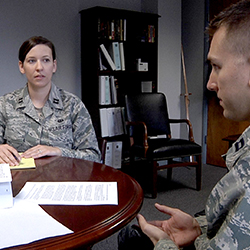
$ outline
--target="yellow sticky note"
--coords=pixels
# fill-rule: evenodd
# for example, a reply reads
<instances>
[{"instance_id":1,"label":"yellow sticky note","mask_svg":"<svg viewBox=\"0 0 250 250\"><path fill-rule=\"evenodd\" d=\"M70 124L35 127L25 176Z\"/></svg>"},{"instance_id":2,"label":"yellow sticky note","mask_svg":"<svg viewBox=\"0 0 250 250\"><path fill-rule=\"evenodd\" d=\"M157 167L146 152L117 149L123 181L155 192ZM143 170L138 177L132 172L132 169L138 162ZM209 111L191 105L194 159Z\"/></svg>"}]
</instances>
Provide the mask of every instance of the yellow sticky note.
<instances>
[{"instance_id":1,"label":"yellow sticky note","mask_svg":"<svg viewBox=\"0 0 250 250\"><path fill-rule=\"evenodd\" d=\"M33 158L22 158L18 166L10 166L10 169L26 169L35 168L36 166L35 167L35 162Z\"/></svg>"}]
</instances>

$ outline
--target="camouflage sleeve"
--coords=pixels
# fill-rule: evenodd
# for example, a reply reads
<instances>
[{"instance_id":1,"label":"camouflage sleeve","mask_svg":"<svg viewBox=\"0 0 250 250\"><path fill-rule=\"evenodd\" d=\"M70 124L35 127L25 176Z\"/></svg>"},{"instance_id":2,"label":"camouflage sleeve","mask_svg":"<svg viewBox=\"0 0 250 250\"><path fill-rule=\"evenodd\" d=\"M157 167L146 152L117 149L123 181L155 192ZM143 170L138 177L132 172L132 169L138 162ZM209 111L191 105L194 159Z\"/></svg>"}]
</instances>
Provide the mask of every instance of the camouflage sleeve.
<instances>
[{"instance_id":1,"label":"camouflage sleeve","mask_svg":"<svg viewBox=\"0 0 250 250\"><path fill-rule=\"evenodd\" d=\"M207 222L206 217L204 214L203 216L199 216L195 218L199 225L201 229L202 234L206 233L207 229Z\"/></svg>"},{"instance_id":2,"label":"camouflage sleeve","mask_svg":"<svg viewBox=\"0 0 250 250\"><path fill-rule=\"evenodd\" d=\"M79 158L92 161L99 162L101 161L101 156L97 140L90 116L87 110L82 102L78 102L73 108L72 113L73 135L74 144L72 149L69 149L61 147L60 148L62 152L62 156L70 157L75 158Z\"/></svg>"},{"instance_id":3,"label":"camouflage sleeve","mask_svg":"<svg viewBox=\"0 0 250 250\"><path fill-rule=\"evenodd\" d=\"M172 240L168 239L165 239L158 241L154 248L154 250L168 250L179 249Z\"/></svg>"},{"instance_id":4,"label":"camouflage sleeve","mask_svg":"<svg viewBox=\"0 0 250 250\"><path fill-rule=\"evenodd\" d=\"M4 143L4 139L5 123L5 112L4 105L5 107L4 103L4 99L2 95L0 98L0 144L3 144Z\"/></svg>"},{"instance_id":5,"label":"camouflage sleeve","mask_svg":"<svg viewBox=\"0 0 250 250\"><path fill-rule=\"evenodd\" d=\"M248 212L250 207L249 203L250 191L249 170L250 162L250 158L248 157L239 161L230 172L216 185L207 202L207 210L211 211L212 218L211 223L214 223L210 230L208 225L207 234L203 234L196 239L195 243L196 249L202 250L213 249L249 249L250 235L250 213ZM218 202L216 196L220 198ZM217 219L217 223L213 222Z\"/></svg>"}]
</instances>

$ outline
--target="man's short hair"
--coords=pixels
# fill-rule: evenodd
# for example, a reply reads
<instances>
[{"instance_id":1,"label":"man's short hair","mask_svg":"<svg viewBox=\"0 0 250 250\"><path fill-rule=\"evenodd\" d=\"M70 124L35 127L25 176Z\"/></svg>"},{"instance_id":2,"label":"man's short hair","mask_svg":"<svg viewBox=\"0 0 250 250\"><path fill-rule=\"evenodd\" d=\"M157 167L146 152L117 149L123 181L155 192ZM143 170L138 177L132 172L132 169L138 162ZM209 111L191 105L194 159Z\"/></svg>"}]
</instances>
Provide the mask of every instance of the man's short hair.
<instances>
[{"instance_id":1,"label":"man's short hair","mask_svg":"<svg viewBox=\"0 0 250 250\"><path fill-rule=\"evenodd\" d=\"M250 0L243 0L231 5L227 8L222 11L216 16L211 21L207 29L210 39L212 39L217 30L221 28L221 27L225 27L226 29L225 45L227 45L231 48L232 52L236 52L244 54L250 55Z\"/></svg>"}]
</instances>

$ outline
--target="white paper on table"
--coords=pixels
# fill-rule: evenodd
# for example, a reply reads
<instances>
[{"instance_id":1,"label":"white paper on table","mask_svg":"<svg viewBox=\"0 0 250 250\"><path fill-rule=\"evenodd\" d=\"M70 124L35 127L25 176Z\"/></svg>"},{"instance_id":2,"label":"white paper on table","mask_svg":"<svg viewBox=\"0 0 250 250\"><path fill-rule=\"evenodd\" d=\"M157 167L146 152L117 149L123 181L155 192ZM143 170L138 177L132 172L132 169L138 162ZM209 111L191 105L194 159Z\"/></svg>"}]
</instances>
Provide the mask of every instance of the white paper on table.
<instances>
[{"instance_id":1,"label":"white paper on table","mask_svg":"<svg viewBox=\"0 0 250 250\"><path fill-rule=\"evenodd\" d=\"M0 164L0 208L9 208L13 206L13 197L12 188L11 184L12 178L10 170L9 164Z\"/></svg>"},{"instance_id":2,"label":"white paper on table","mask_svg":"<svg viewBox=\"0 0 250 250\"><path fill-rule=\"evenodd\" d=\"M56 236L68 234L73 232L57 221L48 214L38 205L30 202L26 202L18 200L14 200L14 207L7 209L2 209L0 212L0 248L14 246L23 244L27 244L40 239Z\"/></svg>"},{"instance_id":3,"label":"white paper on table","mask_svg":"<svg viewBox=\"0 0 250 250\"><path fill-rule=\"evenodd\" d=\"M16 199L19 199L33 202L37 204L50 205L118 205L118 201L117 182L27 182L20 192L16 197Z\"/></svg>"}]
</instances>

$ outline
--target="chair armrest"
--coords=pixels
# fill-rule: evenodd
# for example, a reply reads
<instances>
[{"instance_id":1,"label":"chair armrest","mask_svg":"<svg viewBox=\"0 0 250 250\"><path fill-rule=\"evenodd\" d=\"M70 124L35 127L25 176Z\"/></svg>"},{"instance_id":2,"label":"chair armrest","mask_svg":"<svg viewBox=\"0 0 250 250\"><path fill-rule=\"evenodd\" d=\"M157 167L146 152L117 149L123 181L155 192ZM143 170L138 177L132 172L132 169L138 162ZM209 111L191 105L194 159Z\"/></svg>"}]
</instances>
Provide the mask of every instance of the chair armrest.
<instances>
[{"instance_id":1,"label":"chair armrest","mask_svg":"<svg viewBox=\"0 0 250 250\"><path fill-rule=\"evenodd\" d=\"M169 123L186 123L188 125L189 131L189 140L193 142L196 142L194 141L193 130L192 125L190 121L191 120L185 119L169 119Z\"/></svg>"},{"instance_id":2,"label":"chair armrest","mask_svg":"<svg viewBox=\"0 0 250 250\"><path fill-rule=\"evenodd\" d=\"M97 138L98 142L98 144L101 154L103 164L104 162L105 164L105 156L106 150L107 140L101 137L99 137Z\"/></svg>"},{"instance_id":3,"label":"chair armrest","mask_svg":"<svg viewBox=\"0 0 250 250\"><path fill-rule=\"evenodd\" d=\"M147 151L149 146L148 145L148 138L147 127L145 123L141 121L133 122L126 121L126 126L128 127L128 131L129 131L129 127L141 127L142 129L141 128L142 134L142 144L144 148L144 155L146 156ZM133 135L132 136L133 138Z\"/></svg>"}]
</instances>

